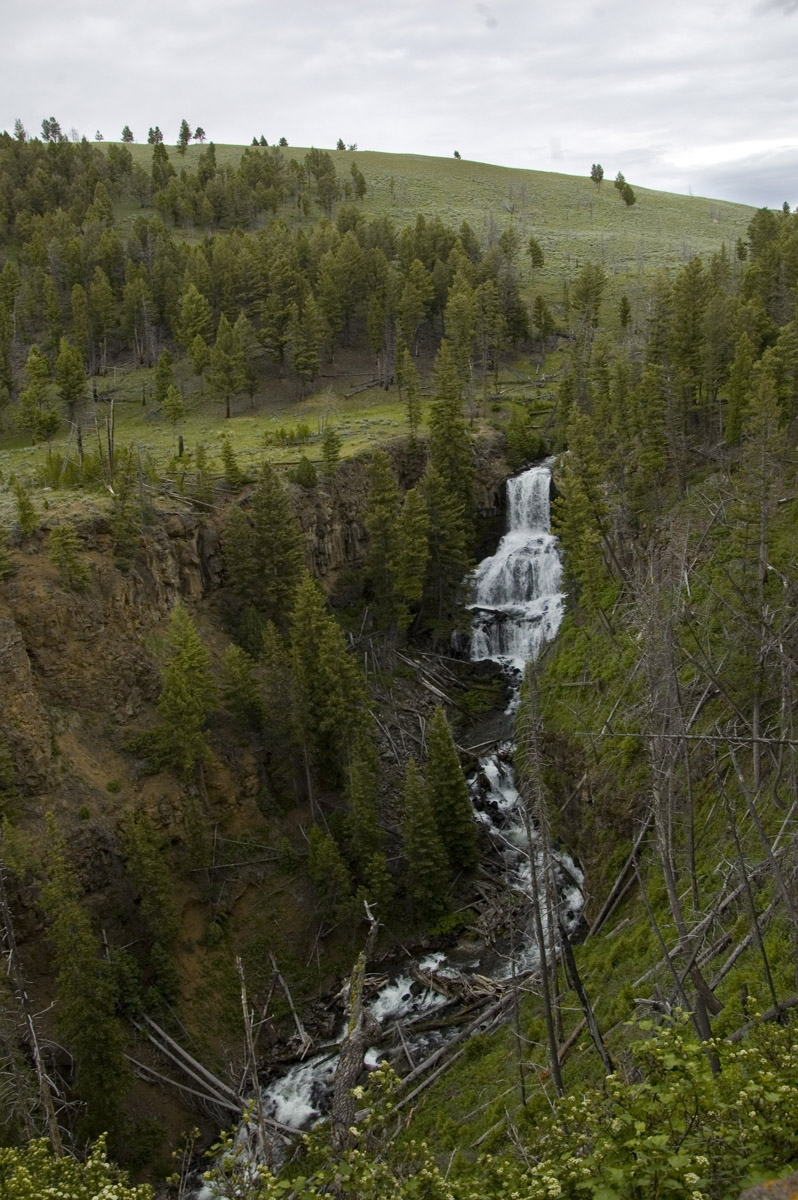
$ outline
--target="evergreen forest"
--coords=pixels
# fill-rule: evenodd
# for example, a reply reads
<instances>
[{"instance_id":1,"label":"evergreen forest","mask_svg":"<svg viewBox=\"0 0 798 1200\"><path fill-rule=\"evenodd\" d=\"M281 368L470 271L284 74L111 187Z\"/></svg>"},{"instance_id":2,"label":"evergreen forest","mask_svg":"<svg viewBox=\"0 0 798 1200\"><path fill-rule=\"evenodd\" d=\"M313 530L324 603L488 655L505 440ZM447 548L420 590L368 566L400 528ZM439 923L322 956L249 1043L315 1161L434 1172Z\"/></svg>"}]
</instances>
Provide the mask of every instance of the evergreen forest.
<instances>
[{"instance_id":1,"label":"evergreen forest","mask_svg":"<svg viewBox=\"0 0 798 1200\"><path fill-rule=\"evenodd\" d=\"M274 145L218 147L184 121L174 148L152 129L148 143L68 140L52 117L35 138L21 126L0 135L0 953L0 1197L285 1199L329 1195L359 1200L736 1199L744 1189L798 1170L798 696L798 214L649 192L593 164L582 179L442 160ZM563 567L564 615L557 635L515 682L496 661L469 658L473 569L495 550L507 522L506 480L543 461L551 468L551 521ZM471 801L485 779L487 748L513 763L525 828L526 886L508 886L502 857ZM269 1100L268 1083L327 1055L331 1065L304 1121ZM392 1014L392 1053L374 1059L376 997L406 977L406 1010Z\"/></svg>"}]
</instances>

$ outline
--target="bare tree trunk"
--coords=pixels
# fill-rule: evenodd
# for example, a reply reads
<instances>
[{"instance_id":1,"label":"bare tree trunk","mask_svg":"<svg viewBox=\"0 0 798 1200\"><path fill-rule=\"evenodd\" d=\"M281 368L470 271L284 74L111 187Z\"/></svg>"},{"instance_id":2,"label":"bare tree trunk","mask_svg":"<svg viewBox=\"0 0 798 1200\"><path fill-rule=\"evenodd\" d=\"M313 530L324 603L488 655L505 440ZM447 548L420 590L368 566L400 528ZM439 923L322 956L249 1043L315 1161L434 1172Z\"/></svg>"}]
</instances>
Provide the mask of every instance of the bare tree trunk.
<instances>
[{"instance_id":1,"label":"bare tree trunk","mask_svg":"<svg viewBox=\"0 0 798 1200\"><path fill-rule=\"evenodd\" d=\"M378 1029L378 1024L363 1004L363 995L367 961L373 953L379 926L367 902L364 902L369 923L369 930L366 943L358 958L349 980L345 986L342 995L349 1008L349 1018L346 1032L341 1046L333 1084L333 1093L331 1110L332 1138L335 1148L341 1150L351 1144L352 1138L350 1131L354 1125L356 1109L352 1091L364 1067L365 1051Z\"/></svg>"},{"instance_id":2,"label":"bare tree trunk","mask_svg":"<svg viewBox=\"0 0 798 1200\"><path fill-rule=\"evenodd\" d=\"M33 1014L19 960L13 923L8 901L4 867L0 862L0 944L5 954L7 969L23 1019L26 1035L35 1067L40 1102L45 1115L50 1143L54 1154L60 1156L62 1152L62 1143L56 1116L51 1084L44 1067Z\"/></svg>"},{"instance_id":3,"label":"bare tree trunk","mask_svg":"<svg viewBox=\"0 0 798 1200\"><path fill-rule=\"evenodd\" d=\"M241 958L237 955L235 960L240 982L241 1003L244 1025L247 1068L255 1102L255 1110L260 1158L263 1163L271 1165L273 1161L273 1149L272 1142L267 1130L262 1095L258 1073L253 1034L253 1016L248 1003L244 970Z\"/></svg>"}]
</instances>

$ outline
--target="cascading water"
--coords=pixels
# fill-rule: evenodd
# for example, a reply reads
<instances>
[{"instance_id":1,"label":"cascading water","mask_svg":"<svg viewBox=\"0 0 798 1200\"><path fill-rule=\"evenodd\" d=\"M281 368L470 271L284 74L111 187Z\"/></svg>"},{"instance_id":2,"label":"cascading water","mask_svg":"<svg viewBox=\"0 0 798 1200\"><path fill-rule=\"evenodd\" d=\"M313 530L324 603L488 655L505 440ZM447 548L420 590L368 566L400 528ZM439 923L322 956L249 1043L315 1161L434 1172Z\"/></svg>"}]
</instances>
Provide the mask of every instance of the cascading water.
<instances>
[{"instance_id":1,"label":"cascading water","mask_svg":"<svg viewBox=\"0 0 798 1200\"><path fill-rule=\"evenodd\" d=\"M536 658L542 645L556 635L562 616L563 597L560 591L561 567L556 538L550 533L550 505L551 471L546 465L531 468L507 482L509 527L494 555L482 560L475 573L472 605L473 618L471 648L471 660L492 659L521 674L526 662Z\"/></svg>"},{"instance_id":2,"label":"cascading water","mask_svg":"<svg viewBox=\"0 0 798 1200\"><path fill-rule=\"evenodd\" d=\"M548 465L533 467L507 482L509 527L494 555L482 560L475 573L472 604L473 618L470 659L497 661L517 685L507 713L514 711L526 661L536 658L542 645L556 635L562 617L561 570L556 538L550 533L550 504L551 472ZM444 980L487 969L479 959L456 964L439 952L414 965L406 964L373 994L367 1005L385 1036L366 1054L366 1067L375 1067L397 1041L397 1022L405 1026L400 1046L421 1057L447 1039L442 1031L413 1032L413 1022L453 1003L437 990L427 988L412 975L431 971ZM506 886L528 895L530 887L530 859L520 797L515 785L512 763L513 744L508 740L483 759L469 781L476 818L486 829L502 858ZM337 1061L336 1049L325 1050L296 1065L263 1087L265 1113L285 1125L300 1129L310 1125L326 1111ZM564 928L573 929L580 919L582 874L566 853L555 852L551 858ZM497 978L536 966L537 952L532 938L526 937L515 951L515 966L508 960L493 972ZM224 1200L211 1185L195 1193L197 1200Z\"/></svg>"},{"instance_id":3,"label":"cascading water","mask_svg":"<svg viewBox=\"0 0 798 1200\"><path fill-rule=\"evenodd\" d=\"M530 468L507 483L508 530L494 554L481 562L475 573L471 607L473 616L470 658L475 661L489 659L500 663L515 684L508 714L517 708L525 664L538 656L542 646L556 636L562 617L561 568L557 539L550 532L551 473L549 463ZM470 778L472 799L477 816L495 842L505 864L506 884L528 895L531 882L527 827L513 769L513 743L508 740L480 759L479 768ZM579 923L582 907L582 874L567 854L556 850L551 858L562 923L569 932ZM515 953L515 969L535 967L538 955L533 940L529 936Z\"/></svg>"}]
</instances>

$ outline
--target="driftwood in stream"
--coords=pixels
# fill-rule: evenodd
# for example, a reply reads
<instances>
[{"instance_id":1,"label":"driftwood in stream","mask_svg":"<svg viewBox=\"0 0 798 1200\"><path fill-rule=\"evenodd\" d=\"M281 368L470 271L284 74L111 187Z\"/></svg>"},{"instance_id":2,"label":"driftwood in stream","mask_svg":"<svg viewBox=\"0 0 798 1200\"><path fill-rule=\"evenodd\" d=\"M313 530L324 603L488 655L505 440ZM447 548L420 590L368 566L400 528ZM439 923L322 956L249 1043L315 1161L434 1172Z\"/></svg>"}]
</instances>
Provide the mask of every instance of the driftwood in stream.
<instances>
[{"instance_id":1,"label":"driftwood in stream","mask_svg":"<svg viewBox=\"0 0 798 1200\"><path fill-rule=\"evenodd\" d=\"M331 1111L332 1139L336 1150L344 1149L351 1141L350 1129L355 1125L355 1103L351 1092L363 1071L366 1049L379 1032L379 1024L364 1005L364 989L367 961L373 953L379 924L372 914L369 905L365 903L366 912L369 922L369 930L366 943L342 992L342 998L349 1009L347 1030L342 1043L334 1077Z\"/></svg>"},{"instance_id":2,"label":"driftwood in stream","mask_svg":"<svg viewBox=\"0 0 798 1200\"><path fill-rule=\"evenodd\" d=\"M434 971L426 971L413 964L409 969L410 976L426 989L435 992L449 1000L480 998L487 998L501 994L505 990L502 984L485 976L476 974L469 976L459 973L452 975L445 974Z\"/></svg>"}]
</instances>

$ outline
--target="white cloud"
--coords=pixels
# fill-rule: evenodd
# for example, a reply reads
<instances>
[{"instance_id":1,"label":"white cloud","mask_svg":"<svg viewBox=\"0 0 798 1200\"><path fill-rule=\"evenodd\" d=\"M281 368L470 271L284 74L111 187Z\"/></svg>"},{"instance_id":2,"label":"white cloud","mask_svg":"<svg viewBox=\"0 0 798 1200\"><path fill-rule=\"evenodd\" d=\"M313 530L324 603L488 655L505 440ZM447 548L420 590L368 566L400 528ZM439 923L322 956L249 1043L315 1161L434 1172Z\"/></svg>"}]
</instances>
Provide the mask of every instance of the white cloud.
<instances>
[{"instance_id":1,"label":"white cloud","mask_svg":"<svg viewBox=\"0 0 798 1200\"><path fill-rule=\"evenodd\" d=\"M0 127L11 128L17 115L35 132L46 114L91 134L98 127L111 138L127 121L140 136L154 122L175 138L181 117L201 122L216 141L248 142L253 133L288 137L293 144L332 145L339 136L364 148L449 155L456 145L466 158L584 174L592 161L602 161L609 175L621 168L633 184L687 191L711 184L729 198L776 205L792 188L798 123L792 76L798 44L798 0L708 2L639 0L570 0L561 6L518 0L437 0L394 0L390 6L362 0L261 0L142 0L136 7L110 8L104 0L73 0L67 7L48 0L31 0L6 12L0 58Z\"/></svg>"}]
</instances>

